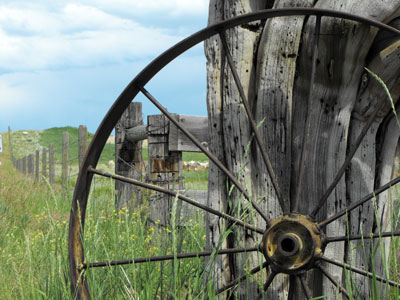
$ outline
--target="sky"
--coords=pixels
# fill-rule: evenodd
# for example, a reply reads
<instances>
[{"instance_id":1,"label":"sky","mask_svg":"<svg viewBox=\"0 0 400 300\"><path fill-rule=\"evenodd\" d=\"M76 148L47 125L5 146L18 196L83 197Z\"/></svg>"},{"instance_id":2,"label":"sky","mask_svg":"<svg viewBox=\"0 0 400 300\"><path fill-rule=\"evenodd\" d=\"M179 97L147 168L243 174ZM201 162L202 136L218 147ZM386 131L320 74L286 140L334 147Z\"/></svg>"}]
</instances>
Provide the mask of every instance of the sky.
<instances>
[{"instance_id":1,"label":"sky","mask_svg":"<svg viewBox=\"0 0 400 300\"><path fill-rule=\"evenodd\" d=\"M208 0L88 0L76 1L42 0L29 1L2 0L0 4L0 132L7 131L8 125L13 130L44 129L55 127L87 125L90 132L94 132L112 104L130 81L149 63L164 51L186 37L205 27L207 23ZM170 112L197 115L206 115L206 72L203 46L199 45L174 61L158 74L146 87ZM143 102L143 115L160 113L144 97L137 99Z\"/></svg>"}]
</instances>

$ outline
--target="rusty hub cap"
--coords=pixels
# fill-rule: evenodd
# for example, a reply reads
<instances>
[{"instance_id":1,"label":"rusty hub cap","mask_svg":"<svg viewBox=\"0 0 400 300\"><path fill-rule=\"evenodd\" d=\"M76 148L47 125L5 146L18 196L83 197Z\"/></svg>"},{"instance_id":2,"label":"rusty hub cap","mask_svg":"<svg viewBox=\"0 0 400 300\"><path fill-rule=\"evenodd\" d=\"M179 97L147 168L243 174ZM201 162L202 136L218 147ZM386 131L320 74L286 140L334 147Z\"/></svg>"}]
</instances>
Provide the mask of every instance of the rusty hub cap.
<instances>
[{"instance_id":1,"label":"rusty hub cap","mask_svg":"<svg viewBox=\"0 0 400 300\"><path fill-rule=\"evenodd\" d=\"M261 250L273 269L279 272L290 274L301 272L310 268L314 260L323 253L324 234L318 227L316 223L312 222L308 216L297 214L288 214L271 221L270 225L264 234L261 244Z\"/></svg>"}]
</instances>

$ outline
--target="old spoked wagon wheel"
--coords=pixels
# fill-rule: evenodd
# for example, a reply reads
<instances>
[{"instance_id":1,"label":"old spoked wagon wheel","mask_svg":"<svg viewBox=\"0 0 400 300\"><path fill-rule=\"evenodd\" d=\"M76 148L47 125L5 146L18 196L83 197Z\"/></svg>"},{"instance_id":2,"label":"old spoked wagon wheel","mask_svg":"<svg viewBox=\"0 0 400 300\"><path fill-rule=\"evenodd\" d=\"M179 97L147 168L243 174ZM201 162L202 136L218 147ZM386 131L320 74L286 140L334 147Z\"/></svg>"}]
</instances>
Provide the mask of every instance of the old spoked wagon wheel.
<instances>
[{"instance_id":1,"label":"old spoked wagon wheel","mask_svg":"<svg viewBox=\"0 0 400 300\"><path fill-rule=\"evenodd\" d=\"M336 18L345 21L349 21L378 30L385 31L400 37L400 31L382 23L354 15L334 11L306 8L291 8L287 9L266 10L233 18L206 28L177 44L162 54L146 67L126 88L115 102L101 123L90 145L75 188L70 218L69 237L69 259L72 288L78 299L90 299L89 285L85 274L90 268L112 267L125 264L136 264L178 259L190 259L194 257L204 257L227 254L233 255L246 252L262 252L264 262L215 291L215 295L226 293L253 274L266 271L266 279L263 284L264 291L268 290L277 275L282 274L291 278L290 283L297 283L305 298L310 299L312 294L304 275L311 270L317 269L333 283L344 297L349 298L349 291L329 273L324 264L332 264L350 271L395 287L400 287L400 284L387 278L374 274L367 270L335 260L325 255L326 246L330 243L350 240L399 236L400 232L395 231L381 232L371 235L354 235L326 236L325 231L326 226L346 216L347 213L374 199L400 181L400 176L377 188L373 192L360 195L360 200L333 215L320 219L319 212L344 175L363 139L377 115L389 103L384 99L379 99L379 103L369 117L353 145L348 146L347 157L331 183L318 201L318 205L305 212L300 209L301 202L306 200L300 199L301 178L305 175L310 141L307 140L310 128L310 104L307 111L303 137L303 147L299 165L299 185L289 202L284 197L268 153L268 149L257 126L262 120L256 119L250 106L226 39L226 32L237 27L274 18L303 16L314 22L310 62L308 74L310 83L307 89L308 104L313 97L313 92L318 56L320 29L325 19ZM258 236L257 241L252 247L221 249L191 253L170 254L163 256L135 257L124 260L108 260L94 263L85 259L85 219L87 215L89 192L94 175L106 177L173 196L208 213L219 217ZM194 46L215 36L219 36L227 66L233 77L240 96L240 102L246 112L257 150L267 171L282 212L280 216L271 218L269 212L263 210L257 201L253 198L234 172L230 170L207 148L203 145L169 113L163 104L156 99L146 87L153 77L169 63ZM140 93L149 100L202 151L217 168L226 176L229 181L263 219L267 227L260 228L229 214L225 211L219 211L169 190L129 178L103 172L96 168L103 148L114 127L127 107Z\"/></svg>"}]
</instances>

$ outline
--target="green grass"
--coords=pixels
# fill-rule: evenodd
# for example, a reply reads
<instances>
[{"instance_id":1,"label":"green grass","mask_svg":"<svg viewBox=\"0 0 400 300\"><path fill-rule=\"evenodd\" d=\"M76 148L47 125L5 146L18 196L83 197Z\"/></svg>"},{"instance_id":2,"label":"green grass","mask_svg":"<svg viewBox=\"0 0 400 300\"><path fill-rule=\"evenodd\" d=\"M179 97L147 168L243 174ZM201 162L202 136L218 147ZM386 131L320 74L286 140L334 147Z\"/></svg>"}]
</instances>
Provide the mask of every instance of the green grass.
<instances>
[{"instance_id":1,"label":"green grass","mask_svg":"<svg viewBox=\"0 0 400 300\"><path fill-rule=\"evenodd\" d=\"M6 133L3 137L5 153L0 156L0 161L4 164L0 168L0 257L1 272L0 299L71 299L67 254L68 222L73 182L67 192L62 191L58 185L51 187L45 182L37 183L17 172L12 168L8 152L8 141ZM204 215L199 214L185 221L185 226L178 226L179 222L172 222L166 227L161 227L148 221L148 205L147 200L131 214L124 210L117 212L114 208L115 189L113 181L106 179L96 179L95 189L91 190L87 212L85 239L85 249L86 261L104 261L160 255L182 252L196 252L204 249L205 237ZM209 294L211 299L215 298L209 288L213 282L213 276L208 277L209 281L204 286L204 259L198 258L187 260L140 264L98 269L90 269L87 273L90 290L94 299L202 299ZM398 259L399 239L393 237L385 271L397 281L399 270ZM207 180L207 171L184 171L185 187L189 189L203 187ZM373 280L370 287L371 299L400 299L397 289L388 288L380 295L377 282ZM357 294L353 282L354 274L346 272L347 285ZM205 161L196 153L191 153L186 160ZM52 141L51 130L45 136L44 142ZM221 237L227 236L231 231L221 232ZM393 208L392 213L399 212L398 208ZM398 220L398 214L393 216L393 220ZM377 249L372 249L375 255Z\"/></svg>"},{"instance_id":2,"label":"green grass","mask_svg":"<svg viewBox=\"0 0 400 300\"><path fill-rule=\"evenodd\" d=\"M1 272L0 299L74 299L70 292L69 271L67 253L68 227L69 212L72 195L72 189L66 192L61 190L60 186L51 187L45 182L35 183L29 178L15 171L9 158L7 134L3 136L5 154L1 154L0 181L0 260ZM97 179L95 188L90 194L85 233L85 254L88 261L99 261L170 254L180 252L196 252L204 249L205 234L204 217L201 213L185 222L185 226L178 226L176 221L164 228L148 222L148 207L146 202L129 215L125 209L117 213L114 208L115 189L114 182L106 179ZM88 279L93 299L153 299L159 297L163 299L174 297L178 300L186 295L200 295L204 293L203 284L204 258L197 258L189 260L159 263L148 263L112 268L95 269L87 271ZM52 140L49 133L46 142Z\"/></svg>"},{"instance_id":3,"label":"green grass","mask_svg":"<svg viewBox=\"0 0 400 300\"><path fill-rule=\"evenodd\" d=\"M69 144L70 142L69 151L69 158L72 159L78 158L78 128L74 127L67 126L65 127L56 127L43 130L40 135L40 147L48 147L49 143L53 143L55 150L55 156L57 161L61 161L62 157L62 137L64 132L69 132ZM115 146L112 144L106 144L102 152L99 162L101 163L105 163L111 160L114 160L115 152ZM88 132L88 144L92 141L93 134Z\"/></svg>"}]
</instances>

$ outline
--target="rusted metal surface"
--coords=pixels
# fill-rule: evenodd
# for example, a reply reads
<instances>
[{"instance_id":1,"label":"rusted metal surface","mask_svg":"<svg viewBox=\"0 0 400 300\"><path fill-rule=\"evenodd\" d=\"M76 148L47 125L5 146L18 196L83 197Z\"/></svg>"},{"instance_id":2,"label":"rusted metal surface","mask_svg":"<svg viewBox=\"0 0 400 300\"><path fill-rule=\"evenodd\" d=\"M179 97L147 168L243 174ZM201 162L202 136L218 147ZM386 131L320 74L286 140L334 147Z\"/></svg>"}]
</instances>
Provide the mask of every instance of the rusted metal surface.
<instances>
[{"instance_id":1,"label":"rusted metal surface","mask_svg":"<svg viewBox=\"0 0 400 300\"><path fill-rule=\"evenodd\" d=\"M354 21L386 31L400 37L400 31L387 25L362 17L335 11L310 8L284 8L286 9L266 10L240 16L205 28L172 47L157 58L132 80L112 106L95 133L81 167L74 193L70 215L68 247L71 284L72 291L76 299L91 299L84 268L117 265L125 263L155 261L175 258L171 255L162 257L144 258L112 262L86 263L83 246L84 230L87 202L93 175L96 174L122 181L177 197L184 201L205 211L231 221L235 224L263 235L261 244L251 248L239 250L245 252L261 250L266 258L264 264L249 271L255 275L270 264L271 268L263 290L267 290L277 274L282 273L300 276L309 269L318 268L329 278L333 277L320 266L321 260L366 276L371 278L371 273L330 259L323 256L325 243L343 239L343 237L331 237L327 240L321 228L341 217L348 211L361 205L400 181L400 177L377 189L345 210L317 224L313 218L325 202L343 174L370 125L371 121L365 127L351 150L347 159L333 182L310 215L303 215L292 213L297 209L298 203L291 212L283 203L281 196L279 196L284 215L273 220L269 219L267 215L250 196L245 188L225 165L221 162L168 112L165 107L152 96L144 87L157 73L178 56L199 43L217 34L222 35L228 29L258 20L283 16L317 16L316 29L318 33L321 17L333 17ZM259 229L227 214L213 209L175 192L120 176L102 172L95 169L104 146L116 123L129 104L140 92L144 95L181 131L222 171L265 220L267 224L267 229ZM176 168L173 163L154 158L152 169L158 173L165 169L174 172ZM218 290L218 294L233 287L248 277L242 276ZM209 251L190 254L179 254L182 259L191 257L211 255ZM241 253L237 248L218 251L218 254L231 253ZM377 277L379 280L398 287L398 283ZM268 167L268 153L263 154L264 162ZM314 61L318 46L318 40L314 44ZM264 147L260 137L258 144L263 153ZM346 295L346 291L337 282L333 281ZM254 135L258 135L257 129L252 125ZM242 94L242 101L246 106L247 100ZM275 190L279 195L279 186L274 184ZM304 289L305 295L310 298L309 291ZM239 79L236 83L240 91L241 84ZM310 96L312 92L313 79L311 80ZM273 178L273 168L268 173ZM306 160L302 157L301 164L305 164ZM253 119L249 112L250 125ZM232 63L231 68L234 74L235 69ZM384 236L390 236L387 232Z\"/></svg>"},{"instance_id":2,"label":"rusted metal surface","mask_svg":"<svg viewBox=\"0 0 400 300\"><path fill-rule=\"evenodd\" d=\"M174 255L155 256L139 258L127 260L110 261L100 262L86 263L81 266L81 270L89 268L103 267L112 266L141 263L163 261L168 260L201 257L209 256L213 254L214 250L209 251L205 251L192 253L185 253ZM231 254L240 253L260 251L258 247L254 247L252 248L236 248L222 249L215 252L216 255Z\"/></svg>"},{"instance_id":3,"label":"rusted metal surface","mask_svg":"<svg viewBox=\"0 0 400 300\"><path fill-rule=\"evenodd\" d=\"M313 262L322 254L325 237L323 232L316 223L312 222L310 218L306 216L298 214L288 214L273 220L264 234L260 246L264 255L271 267L277 272L288 274L297 274L313 267Z\"/></svg>"},{"instance_id":4,"label":"rusted metal surface","mask_svg":"<svg viewBox=\"0 0 400 300\"><path fill-rule=\"evenodd\" d=\"M234 224L242 227L249 230L262 234L264 233L264 230L260 228L257 228L227 214L216 210L206 205L202 204L197 201L175 191L170 190L163 188L159 186L146 183L136 180L113 174L111 174L89 167L89 172L110 178L128 183L145 188L146 189L151 190L169 195L177 198L195 207L197 207L207 212L215 215L230 221Z\"/></svg>"}]
</instances>

